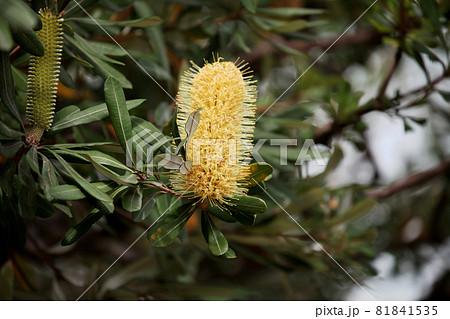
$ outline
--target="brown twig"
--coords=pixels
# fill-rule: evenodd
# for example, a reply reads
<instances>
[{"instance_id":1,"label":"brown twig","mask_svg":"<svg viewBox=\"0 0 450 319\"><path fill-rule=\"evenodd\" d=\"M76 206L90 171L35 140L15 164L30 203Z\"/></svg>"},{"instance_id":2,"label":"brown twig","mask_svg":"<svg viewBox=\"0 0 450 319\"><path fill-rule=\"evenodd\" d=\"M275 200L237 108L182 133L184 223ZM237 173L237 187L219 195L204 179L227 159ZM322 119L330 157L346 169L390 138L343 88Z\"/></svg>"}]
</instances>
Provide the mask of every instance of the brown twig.
<instances>
[{"instance_id":1,"label":"brown twig","mask_svg":"<svg viewBox=\"0 0 450 319\"><path fill-rule=\"evenodd\" d=\"M168 193L179 197L185 199L192 200L191 198L184 196L168 188L164 185L152 184L154 183L148 182L150 183L146 183L146 185L154 187L158 189L159 189L165 193Z\"/></svg>"},{"instance_id":2,"label":"brown twig","mask_svg":"<svg viewBox=\"0 0 450 319\"><path fill-rule=\"evenodd\" d=\"M385 80L381 86L379 90L378 94L375 100L374 101L374 108L377 109L382 109L383 105L383 99L385 96L386 90L397 68L402 55L402 51L398 48L395 55L394 61Z\"/></svg>"},{"instance_id":3,"label":"brown twig","mask_svg":"<svg viewBox=\"0 0 450 319\"><path fill-rule=\"evenodd\" d=\"M18 45L10 52L9 57L10 59L19 51L21 47Z\"/></svg>"},{"instance_id":4,"label":"brown twig","mask_svg":"<svg viewBox=\"0 0 450 319\"><path fill-rule=\"evenodd\" d=\"M359 108L353 113L338 122L331 122L324 125L315 129L314 137L313 138L316 143L328 144L330 140L333 135L342 131L346 127L358 121L364 115L373 111L378 111L381 109L385 110L387 107L381 107L377 106L375 100L373 100L368 103L364 105ZM410 107L416 105L414 103L421 100L429 95L429 94L436 84L450 76L450 68L448 68L443 74L424 86L412 90L402 95L399 99L403 99L407 97L421 93L426 94L419 99L400 108Z\"/></svg>"},{"instance_id":5,"label":"brown twig","mask_svg":"<svg viewBox=\"0 0 450 319\"><path fill-rule=\"evenodd\" d=\"M450 170L450 159L448 159L436 167L429 170L418 173L410 176L404 179L397 181L386 187L376 190L368 191L367 194L370 197L379 199L388 197L393 195L401 191L414 187L421 185L426 182L438 176L448 170Z\"/></svg>"}]
</instances>

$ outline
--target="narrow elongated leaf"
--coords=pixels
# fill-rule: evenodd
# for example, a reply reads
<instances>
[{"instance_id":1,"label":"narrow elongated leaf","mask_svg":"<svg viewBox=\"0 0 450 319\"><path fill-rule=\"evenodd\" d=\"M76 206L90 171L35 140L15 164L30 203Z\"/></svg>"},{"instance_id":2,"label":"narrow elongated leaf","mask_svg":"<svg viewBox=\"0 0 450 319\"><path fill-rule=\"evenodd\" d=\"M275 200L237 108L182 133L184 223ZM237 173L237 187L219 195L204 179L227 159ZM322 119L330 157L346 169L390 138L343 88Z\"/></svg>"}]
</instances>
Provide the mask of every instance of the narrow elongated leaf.
<instances>
[{"instance_id":1,"label":"narrow elongated leaf","mask_svg":"<svg viewBox=\"0 0 450 319\"><path fill-rule=\"evenodd\" d=\"M11 139L20 140L24 134L11 128L2 122L0 122L0 137L3 139Z\"/></svg>"},{"instance_id":2,"label":"narrow elongated leaf","mask_svg":"<svg viewBox=\"0 0 450 319\"><path fill-rule=\"evenodd\" d=\"M307 8L285 7L266 7L264 8L258 8L257 12L262 14L269 15L275 17L292 17L296 16L315 15L321 14L325 12L325 10L321 9Z\"/></svg>"},{"instance_id":3,"label":"narrow elongated leaf","mask_svg":"<svg viewBox=\"0 0 450 319\"><path fill-rule=\"evenodd\" d=\"M80 155L86 158L90 161L95 161L96 163L110 167L112 167L131 172L132 170L115 158L109 155L99 151L93 150L71 150L70 153L72 153Z\"/></svg>"},{"instance_id":4,"label":"narrow elongated leaf","mask_svg":"<svg viewBox=\"0 0 450 319\"><path fill-rule=\"evenodd\" d=\"M121 83L122 87L127 88L132 88L131 82L119 71L103 60L102 59L103 57L98 54L93 52L90 48L83 44L85 43L80 43L80 38L76 40L67 34L65 34L65 40L67 40L71 46L72 49L77 52L83 57L90 62L95 69L97 73L105 79L111 76L117 79Z\"/></svg>"},{"instance_id":5,"label":"narrow elongated leaf","mask_svg":"<svg viewBox=\"0 0 450 319\"><path fill-rule=\"evenodd\" d=\"M58 203L53 203L53 206L57 209L61 211L65 214L70 218L74 217L73 216L69 207L65 205Z\"/></svg>"},{"instance_id":6,"label":"narrow elongated leaf","mask_svg":"<svg viewBox=\"0 0 450 319\"><path fill-rule=\"evenodd\" d=\"M108 116L108 109L105 103L99 105L91 107L81 111L78 107L72 105L67 107L56 113L53 125L50 131L53 132L61 130L67 128L80 125L85 124L91 123L102 119ZM146 99L138 99L126 101L126 106L129 111L143 103Z\"/></svg>"},{"instance_id":7,"label":"narrow elongated leaf","mask_svg":"<svg viewBox=\"0 0 450 319\"><path fill-rule=\"evenodd\" d=\"M88 201L92 203L94 207L98 209L99 211L100 212L104 214L109 214L113 212L114 212L114 207L115 209L114 203L110 202L102 201L96 199L90 198L88 198Z\"/></svg>"},{"instance_id":8,"label":"narrow elongated leaf","mask_svg":"<svg viewBox=\"0 0 450 319\"><path fill-rule=\"evenodd\" d=\"M114 181L119 184L125 185L129 185L130 186L137 183L138 182L136 174L133 173L128 171L123 175L120 175L100 164L87 155L86 156L85 154L86 158L91 159L91 164L103 175Z\"/></svg>"},{"instance_id":9,"label":"narrow elongated leaf","mask_svg":"<svg viewBox=\"0 0 450 319\"><path fill-rule=\"evenodd\" d=\"M15 89L13 77L8 52L1 51L0 54L0 96L4 104L9 111L20 124L23 130L24 130L23 124L20 116L18 110L15 100Z\"/></svg>"},{"instance_id":10,"label":"narrow elongated leaf","mask_svg":"<svg viewBox=\"0 0 450 319\"><path fill-rule=\"evenodd\" d=\"M170 74L170 67L163 31L161 25L148 28L145 28L145 32L149 40L149 42L152 46L154 48L158 63L160 64L166 73ZM149 16L153 16L154 14L149 4L141 1L135 1L133 4L135 8L135 12L139 17L144 18Z\"/></svg>"},{"instance_id":11,"label":"narrow elongated leaf","mask_svg":"<svg viewBox=\"0 0 450 319\"><path fill-rule=\"evenodd\" d=\"M55 170L52 164L48 158L44 155L42 153L38 153L41 155L42 161L42 168L40 176L40 181L41 187L44 191L45 196L48 201L52 200L53 198L50 194L49 192L50 188L58 185L59 184L56 176Z\"/></svg>"},{"instance_id":12,"label":"narrow elongated leaf","mask_svg":"<svg viewBox=\"0 0 450 319\"><path fill-rule=\"evenodd\" d=\"M27 31L15 32L13 34L13 38L16 43L23 49L29 53L36 56L43 56L44 54L44 47L40 39L37 35L33 30L29 30L31 31Z\"/></svg>"},{"instance_id":13,"label":"narrow elongated leaf","mask_svg":"<svg viewBox=\"0 0 450 319\"><path fill-rule=\"evenodd\" d=\"M81 187L88 193L95 198L99 200L112 203L113 202L111 197L105 194L93 185L88 182L74 169L59 155L56 152L50 151L61 164L64 168L72 177L79 185Z\"/></svg>"},{"instance_id":14,"label":"narrow elongated leaf","mask_svg":"<svg viewBox=\"0 0 450 319\"><path fill-rule=\"evenodd\" d=\"M92 49L97 52L101 52L105 55L112 56L125 56L128 54L124 50L113 43L109 43L96 41L89 41L89 44Z\"/></svg>"},{"instance_id":15,"label":"narrow elongated leaf","mask_svg":"<svg viewBox=\"0 0 450 319\"><path fill-rule=\"evenodd\" d=\"M60 73L59 78L60 82L65 86L69 88L74 89L76 88L75 84L72 78L63 66L60 69Z\"/></svg>"},{"instance_id":16,"label":"narrow elongated leaf","mask_svg":"<svg viewBox=\"0 0 450 319\"><path fill-rule=\"evenodd\" d=\"M201 223L202 232L204 237L208 244L211 251L214 255L219 256L225 254L228 250L228 243L225 237L222 232L218 229L212 220L206 212L202 212Z\"/></svg>"},{"instance_id":17,"label":"narrow elongated leaf","mask_svg":"<svg viewBox=\"0 0 450 319\"><path fill-rule=\"evenodd\" d=\"M152 230L147 234L151 244L156 247L164 247L170 245L178 236L188 220L192 216L194 209L191 203L188 203L181 206L176 210L177 216L175 219L167 223L163 223L161 226L157 227L155 231Z\"/></svg>"},{"instance_id":18,"label":"narrow elongated leaf","mask_svg":"<svg viewBox=\"0 0 450 319\"><path fill-rule=\"evenodd\" d=\"M148 143L152 143L157 139L153 140L149 139L148 142L147 139L149 138L155 136L153 137L158 137L162 135L162 132L153 124L141 118L135 116L131 116L132 126L133 124L133 130L134 130L140 133L143 131L147 132L146 137L145 135L146 140Z\"/></svg>"},{"instance_id":19,"label":"narrow elongated leaf","mask_svg":"<svg viewBox=\"0 0 450 319\"><path fill-rule=\"evenodd\" d=\"M46 146L46 148L53 149L83 149L83 150L92 148L94 149L97 147L107 146L111 146L116 147L121 149L119 144L118 143L108 142L93 142L89 143L69 143L57 144Z\"/></svg>"},{"instance_id":20,"label":"narrow elongated leaf","mask_svg":"<svg viewBox=\"0 0 450 319\"><path fill-rule=\"evenodd\" d=\"M79 188L73 185L69 185L65 184L67 185L57 185L49 189L49 194L54 198L60 200L79 200L85 198L86 198L86 194Z\"/></svg>"},{"instance_id":21,"label":"narrow elongated leaf","mask_svg":"<svg viewBox=\"0 0 450 319\"><path fill-rule=\"evenodd\" d=\"M122 207L126 210L130 212L134 212L140 210L142 206L142 197L143 193L141 187L131 187L127 192L122 198Z\"/></svg>"},{"instance_id":22,"label":"narrow elongated leaf","mask_svg":"<svg viewBox=\"0 0 450 319\"><path fill-rule=\"evenodd\" d=\"M98 19L94 20L90 18L80 18L78 17L69 19L86 24L97 25L97 23L103 26L125 26L141 28L145 28L154 26L158 25L162 23L162 19L158 17L150 17L142 18L131 20L113 21Z\"/></svg>"},{"instance_id":23,"label":"narrow elongated leaf","mask_svg":"<svg viewBox=\"0 0 450 319\"><path fill-rule=\"evenodd\" d=\"M79 45L93 56L94 56L99 59L109 63L121 65L124 65L124 63L120 61L115 60L104 55L102 51L97 51L93 48L91 44L93 43L86 40L82 37L75 33L75 39Z\"/></svg>"},{"instance_id":24,"label":"narrow elongated leaf","mask_svg":"<svg viewBox=\"0 0 450 319\"><path fill-rule=\"evenodd\" d=\"M26 159L32 170L38 174L40 174L38 159L37 152L37 147L35 146L31 146L26 156Z\"/></svg>"},{"instance_id":25,"label":"narrow elongated leaf","mask_svg":"<svg viewBox=\"0 0 450 319\"><path fill-rule=\"evenodd\" d=\"M296 31L303 29L308 26L308 20L298 19L296 20L287 22L280 26L278 26L272 29L272 31L277 32L284 33Z\"/></svg>"},{"instance_id":26,"label":"narrow elongated leaf","mask_svg":"<svg viewBox=\"0 0 450 319\"><path fill-rule=\"evenodd\" d=\"M131 143L132 137L132 126L129 114L125 104L125 96L123 90L119 81L112 77L109 77L105 82L104 89L106 105L107 105L111 121L118 139L128 158L132 158L132 147Z\"/></svg>"},{"instance_id":27,"label":"narrow elongated leaf","mask_svg":"<svg viewBox=\"0 0 450 319\"><path fill-rule=\"evenodd\" d=\"M256 12L258 4L258 0L240 0L242 4L249 12L254 13Z\"/></svg>"},{"instance_id":28,"label":"narrow elongated leaf","mask_svg":"<svg viewBox=\"0 0 450 319\"><path fill-rule=\"evenodd\" d=\"M21 141L13 140L2 140L4 141L0 141L0 156L2 156L6 158L8 158L12 156L17 153L17 151L25 144Z\"/></svg>"},{"instance_id":29,"label":"narrow elongated leaf","mask_svg":"<svg viewBox=\"0 0 450 319\"><path fill-rule=\"evenodd\" d=\"M0 22L0 51L9 51L12 47L14 43L12 37L9 26L8 22L5 20L1 19Z\"/></svg>"},{"instance_id":30,"label":"narrow elongated leaf","mask_svg":"<svg viewBox=\"0 0 450 319\"><path fill-rule=\"evenodd\" d=\"M79 223L73 227L69 229L62 239L61 244L63 246L71 245L80 239L84 235L89 231L93 224L95 224L104 214L100 212L96 209L95 209L90 213Z\"/></svg>"},{"instance_id":31,"label":"narrow elongated leaf","mask_svg":"<svg viewBox=\"0 0 450 319\"><path fill-rule=\"evenodd\" d=\"M143 221L149 217L152 210L154 206L156 201L156 197L160 193L154 193L149 196L145 197L142 203L140 210L133 212L132 217L135 221L139 222Z\"/></svg>"}]
</instances>

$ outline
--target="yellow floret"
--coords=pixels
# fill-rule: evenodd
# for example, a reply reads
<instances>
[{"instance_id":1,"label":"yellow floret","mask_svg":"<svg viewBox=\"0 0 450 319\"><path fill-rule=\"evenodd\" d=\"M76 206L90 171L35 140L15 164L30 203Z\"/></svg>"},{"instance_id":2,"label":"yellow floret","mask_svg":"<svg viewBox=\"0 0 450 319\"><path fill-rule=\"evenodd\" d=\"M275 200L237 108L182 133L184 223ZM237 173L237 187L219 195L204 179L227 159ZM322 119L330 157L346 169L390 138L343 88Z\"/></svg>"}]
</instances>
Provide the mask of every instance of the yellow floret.
<instances>
[{"instance_id":1,"label":"yellow floret","mask_svg":"<svg viewBox=\"0 0 450 319\"><path fill-rule=\"evenodd\" d=\"M185 125L190 114L202 107L200 122L186 150L186 160L192 161L192 166L186 174L176 173L172 176L172 184L174 189L182 193L187 192L187 196L214 204L226 203L229 198L245 194L244 181L249 175L248 161L254 128L255 118L256 87L250 75L246 75L248 69L243 70L245 64L236 65L232 62L224 62L220 57L212 63L207 63L201 68L194 64L182 77L177 101L178 105L177 122L181 138L186 138Z\"/></svg>"}]
</instances>

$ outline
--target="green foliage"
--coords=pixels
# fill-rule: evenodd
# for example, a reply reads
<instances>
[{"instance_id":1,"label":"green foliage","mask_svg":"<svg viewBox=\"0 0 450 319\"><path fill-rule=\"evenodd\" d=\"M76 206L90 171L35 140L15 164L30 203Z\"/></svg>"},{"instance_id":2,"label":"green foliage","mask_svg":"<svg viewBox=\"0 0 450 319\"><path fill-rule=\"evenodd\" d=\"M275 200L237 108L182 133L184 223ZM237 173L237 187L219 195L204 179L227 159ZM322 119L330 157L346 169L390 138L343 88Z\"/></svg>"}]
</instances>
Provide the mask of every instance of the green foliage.
<instances>
[{"instance_id":1,"label":"green foliage","mask_svg":"<svg viewBox=\"0 0 450 319\"><path fill-rule=\"evenodd\" d=\"M363 115L380 111L403 123L406 132L430 124L426 114L437 114L449 124L449 110L433 104L437 97L450 102L450 92L439 84L450 77L448 51L449 4L435 0L378 2L354 27L356 32L344 34L328 54L316 62L317 56L329 47L372 1L305 2L292 8L288 1L251 0L231 1L185 1L85 0L82 5L96 20L91 19L74 1L0 1L0 253L0 299L43 299L58 295L51 288L64 295L61 299L74 297L72 282L90 284L108 267L112 256L118 256L145 231L148 241L135 244L132 257L117 263L121 268L105 275L98 288L85 296L91 299L226 299L288 299L341 298L350 283L325 253L317 250L312 236L359 281L375 273L370 263L382 250L403 254L402 248L417 254L419 249L399 239L409 221L419 217L424 227L416 244L442 243L450 234L447 226L450 219L448 171L417 193L379 195L376 190L385 181L376 173L366 183L333 186L330 181L349 156L344 146L354 149L377 170L367 139L369 125ZM238 56L249 62L261 89L257 105L255 142L280 137L292 141L283 153L277 145L266 142L257 150L266 163L257 158L250 165L250 177L239 183L248 189L247 195L234 198L219 206L198 202L198 198L186 198L171 189L170 169L186 167L185 149L201 118L201 110L192 113L186 124L187 139L180 140L175 99L179 79L191 61L200 64L214 52L233 62ZM30 55L43 56L45 48L34 32L43 26L36 12L48 2L54 13L64 12L64 43L55 114L52 126L38 145L27 145L25 134L26 77ZM389 48L394 62L376 75L374 96L356 92L347 80L348 65L356 63L370 73L370 53ZM387 89L400 64L408 57L426 76L427 83L414 91L391 94ZM440 124L430 146L443 162L448 151L437 141L448 133L448 127ZM31 277L33 272L43 275L32 289L16 273ZM318 153L327 165L311 173ZM164 153L169 153L175 165L159 165ZM411 114L407 110L425 105L427 113ZM320 147L303 150L302 145L312 140ZM442 72L433 77L430 63ZM57 288L59 281L66 281L63 289ZM74 272L81 277L67 280ZM357 167L347 174L358 175ZM338 284L329 287L329 280ZM58 255L58 263L51 262Z\"/></svg>"}]
</instances>

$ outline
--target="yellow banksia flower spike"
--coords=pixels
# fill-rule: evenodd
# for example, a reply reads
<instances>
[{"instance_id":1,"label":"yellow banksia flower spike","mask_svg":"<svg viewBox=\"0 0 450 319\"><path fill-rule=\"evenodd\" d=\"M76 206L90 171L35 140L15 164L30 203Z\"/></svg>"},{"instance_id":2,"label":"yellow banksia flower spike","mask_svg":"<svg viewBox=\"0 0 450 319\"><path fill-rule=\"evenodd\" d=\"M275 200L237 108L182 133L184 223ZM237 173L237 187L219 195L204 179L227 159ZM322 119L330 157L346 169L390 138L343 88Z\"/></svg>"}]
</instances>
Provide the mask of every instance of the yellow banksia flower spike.
<instances>
[{"instance_id":1,"label":"yellow banksia flower spike","mask_svg":"<svg viewBox=\"0 0 450 319\"><path fill-rule=\"evenodd\" d=\"M186 173L178 171L172 175L171 180L173 188L191 198L196 198L206 206L226 204L230 198L246 194L245 180L249 175L249 167L248 163L254 130L255 120L256 85L244 63L226 62L221 58L217 56L212 63L206 62L202 68L194 64L182 77L177 98L178 111L176 119L181 138L186 139L185 125L190 115L201 108L201 117L197 127L187 146L186 153L186 161L193 161Z\"/></svg>"},{"instance_id":2,"label":"yellow banksia flower spike","mask_svg":"<svg viewBox=\"0 0 450 319\"><path fill-rule=\"evenodd\" d=\"M60 63L62 51L63 34L62 25L63 19L57 14L46 8L39 10L39 14L42 21L42 29L36 32L44 46L45 52L42 57L35 56L31 56L29 64L27 90L27 118L30 128L27 138L28 143L33 144L37 144L46 130L51 129L56 101L56 96L60 67Z\"/></svg>"}]
</instances>

